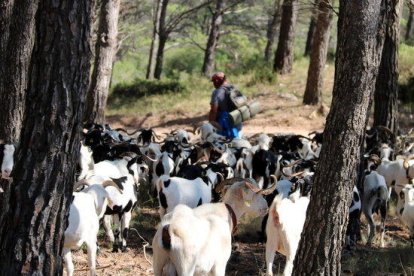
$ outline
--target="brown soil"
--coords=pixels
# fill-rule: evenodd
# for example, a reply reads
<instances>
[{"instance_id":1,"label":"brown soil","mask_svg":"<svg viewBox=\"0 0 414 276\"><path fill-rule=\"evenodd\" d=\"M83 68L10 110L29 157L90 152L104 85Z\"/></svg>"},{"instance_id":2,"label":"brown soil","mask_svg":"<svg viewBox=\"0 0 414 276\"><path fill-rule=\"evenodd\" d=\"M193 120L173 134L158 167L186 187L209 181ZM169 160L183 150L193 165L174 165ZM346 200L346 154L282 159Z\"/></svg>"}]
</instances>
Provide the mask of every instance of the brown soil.
<instances>
[{"instance_id":1,"label":"brown soil","mask_svg":"<svg viewBox=\"0 0 414 276\"><path fill-rule=\"evenodd\" d=\"M271 92L267 92L256 97L262 106L263 112L243 125L243 133L248 135L256 133L294 133L306 135L311 132L323 130L326 116L330 109L324 105L319 107L309 106L303 106L300 98L290 95L279 95ZM155 208L142 208L135 214L136 218L131 230L129 240L129 251L124 253L112 253L108 247L102 246L105 239L101 237L99 241L101 249L97 259L98 275L152 275L151 263L152 259L152 252L150 245L157 224L159 220ZM146 127L152 127L158 133L168 132L177 128L191 128L199 125L207 119L208 106L206 110L198 112L190 111L186 114L180 113L170 113L166 111L156 114L148 114L144 116L110 116L107 121L114 127L124 127L131 130ZM227 267L227 275L259 275L265 273L264 250L264 245L258 242L257 232L261 226L256 222L256 227L251 227L252 231L239 233L235 238L236 244ZM387 242L390 247L403 243L408 245L408 233L397 218L389 218L387 224ZM376 247L367 248L361 245L354 252L344 255L344 263L343 268L347 275L353 275L356 268L345 261L353 258L365 259L385 251ZM80 250L74 253L75 275L87 275L87 253ZM283 269L285 258L278 254L275 259L275 270L281 273ZM413 127L412 119L403 122L404 127L408 128Z\"/></svg>"}]
</instances>

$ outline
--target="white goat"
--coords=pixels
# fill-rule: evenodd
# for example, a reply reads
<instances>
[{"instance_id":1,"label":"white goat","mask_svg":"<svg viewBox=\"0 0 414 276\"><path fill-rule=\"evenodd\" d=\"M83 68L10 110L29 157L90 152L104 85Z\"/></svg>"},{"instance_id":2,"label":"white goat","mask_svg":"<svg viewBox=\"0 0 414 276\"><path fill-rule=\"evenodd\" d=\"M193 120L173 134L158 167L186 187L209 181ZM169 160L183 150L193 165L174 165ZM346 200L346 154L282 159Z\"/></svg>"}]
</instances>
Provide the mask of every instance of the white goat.
<instances>
[{"instance_id":1,"label":"white goat","mask_svg":"<svg viewBox=\"0 0 414 276\"><path fill-rule=\"evenodd\" d=\"M373 213L380 211L381 215L381 238L380 242L382 247L384 247L385 223L387 207L388 197L388 192L386 183L384 177L375 171L371 171L370 174L366 175L364 179L363 187L362 206L362 210L368 221L369 225L369 231L367 244L370 246L375 235L375 226L373 218Z\"/></svg>"},{"instance_id":2,"label":"white goat","mask_svg":"<svg viewBox=\"0 0 414 276\"><path fill-rule=\"evenodd\" d=\"M224 179L210 169L206 171L207 177L207 184L200 177L193 180L177 177L170 177L166 175L161 176L158 180L157 185L158 196L160 207L159 211L161 218L167 213L171 212L178 204L184 204L192 208L194 208L200 205L211 202L212 196L212 190L219 181Z\"/></svg>"},{"instance_id":3,"label":"white goat","mask_svg":"<svg viewBox=\"0 0 414 276\"><path fill-rule=\"evenodd\" d=\"M301 234L306 217L306 212L309 201L309 197L300 197L300 189L299 189L288 198L283 198L283 193L276 196L269 209L269 216L266 227L267 242L266 243L266 275L273 275L272 269L275 252L276 251L286 256L286 263L283 275L291 275L293 267L293 262L295 257Z\"/></svg>"},{"instance_id":4,"label":"white goat","mask_svg":"<svg viewBox=\"0 0 414 276\"><path fill-rule=\"evenodd\" d=\"M74 267L72 260L71 249L77 249L85 242L87 246L88 256L88 263L90 271L90 275L96 275L96 262L97 236L99 228L99 220L104 214L108 201L109 196L104 187L115 186L117 185L111 181L105 181L102 185L96 184L91 185L80 192L73 192L73 200L70 206L68 226L65 232L63 255L68 276L73 275ZM77 185L75 184L75 190Z\"/></svg>"},{"instance_id":5,"label":"white goat","mask_svg":"<svg viewBox=\"0 0 414 276\"><path fill-rule=\"evenodd\" d=\"M267 204L262 195L258 194L260 190L257 185L250 182L241 181L234 184L227 189L223 199L223 203L217 203L205 204L193 209L185 205L179 205L170 213L164 217L153 239L153 269L156 276L162 275L165 273L183 275L199 275L197 274L225 275L225 271L226 265L231 253L231 237L239 219L245 213L251 213L255 215L264 215L267 210Z\"/></svg>"},{"instance_id":6,"label":"white goat","mask_svg":"<svg viewBox=\"0 0 414 276\"><path fill-rule=\"evenodd\" d=\"M14 165L14 158L15 146L11 144L1 144L0 142L0 160L1 170L0 174L1 178L5 179L9 179Z\"/></svg>"},{"instance_id":7,"label":"white goat","mask_svg":"<svg viewBox=\"0 0 414 276\"><path fill-rule=\"evenodd\" d=\"M401 190L404 194L405 203L404 204L404 209L402 210L401 219L405 225L409 228L410 234L411 247L412 246L414 246L414 189L411 185L411 187L406 187Z\"/></svg>"}]
</instances>

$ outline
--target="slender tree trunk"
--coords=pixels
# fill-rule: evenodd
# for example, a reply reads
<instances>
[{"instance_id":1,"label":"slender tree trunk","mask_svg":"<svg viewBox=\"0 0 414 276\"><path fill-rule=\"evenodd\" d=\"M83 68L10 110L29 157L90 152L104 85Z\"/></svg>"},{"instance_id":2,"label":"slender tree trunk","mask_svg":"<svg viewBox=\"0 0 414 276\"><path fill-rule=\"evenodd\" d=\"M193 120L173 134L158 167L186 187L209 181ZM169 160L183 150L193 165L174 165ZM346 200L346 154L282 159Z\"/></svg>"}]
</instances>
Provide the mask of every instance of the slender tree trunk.
<instances>
[{"instance_id":1,"label":"slender tree trunk","mask_svg":"<svg viewBox=\"0 0 414 276\"><path fill-rule=\"evenodd\" d=\"M161 8L163 5L163 0L158 0L156 4L155 16L153 24L153 31L150 49L149 58L146 75L146 79L150 80L154 78L155 65L156 61L156 49L158 49L159 43L159 30L160 26Z\"/></svg>"},{"instance_id":2,"label":"slender tree trunk","mask_svg":"<svg viewBox=\"0 0 414 276\"><path fill-rule=\"evenodd\" d=\"M29 72L30 80L27 92L26 106L29 116L25 116L14 171L14 182L11 193L10 210L7 217L7 223L0 230L0 275L62 275L62 258L63 234L67 224L68 209L72 196L72 189L75 178L75 165L79 154L81 125L84 101L88 84L90 64L90 0L71 1L62 0L57 3L53 0L40 1L36 18L36 38Z\"/></svg>"},{"instance_id":3,"label":"slender tree trunk","mask_svg":"<svg viewBox=\"0 0 414 276\"><path fill-rule=\"evenodd\" d=\"M305 47L305 49L304 56L308 56L310 55L313 42L313 36L315 31L319 8L319 0L316 0L315 2L315 6L313 9L312 14L309 25Z\"/></svg>"},{"instance_id":4,"label":"slender tree trunk","mask_svg":"<svg viewBox=\"0 0 414 276\"><path fill-rule=\"evenodd\" d=\"M383 43L383 37L378 32L384 28L385 17L384 12L386 6L382 0L340 0L338 28L338 41L336 61L336 68L331 109L327 119L326 127L324 133L324 144L320 157L319 168L316 172L306 219L294 264L293 275L341 275L341 253L345 234L352 189L357 180L357 166L360 159L360 151L363 141L367 114L370 97L373 92L380 62Z\"/></svg>"},{"instance_id":5,"label":"slender tree trunk","mask_svg":"<svg viewBox=\"0 0 414 276\"><path fill-rule=\"evenodd\" d=\"M8 16L10 20L7 24L7 28L2 24L6 29L4 33L0 34L1 38L6 40L5 47L1 49L0 56L0 67L4 68L0 77L0 138L7 143L12 143L19 147L20 135L25 108L24 102L26 97L26 91L29 79L28 74L31 56L33 48L35 36L35 15L37 10L38 0L35 1L16 1L13 13ZM10 205L11 186L13 185L13 181L0 179L0 186L4 192L0 194L0 230L7 226L7 215ZM13 10L10 8L6 8L1 11L8 11ZM9 33L9 27L11 31L9 36L7 33ZM6 16L3 13L0 17ZM11 6L11 1L8 1Z\"/></svg>"},{"instance_id":6,"label":"slender tree trunk","mask_svg":"<svg viewBox=\"0 0 414 276\"><path fill-rule=\"evenodd\" d=\"M398 64L398 54L400 26L400 20L401 0L390 0L390 4L387 19L387 23L384 46L382 52L382 57L377 80L376 83L376 90L374 96L374 126L387 126L396 136L398 132L398 79L399 75Z\"/></svg>"},{"instance_id":7,"label":"slender tree trunk","mask_svg":"<svg viewBox=\"0 0 414 276\"><path fill-rule=\"evenodd\" d=\"M274 11L271 17L271 19L268 25L267 32L267 43L265 49L264 58L266 62L270 62L271 60L273 49L273 45L275 41L276 36L278 29L278 24L280 20L280 12L281 0L275 0L274 9Z\"/></svg>"},{"instance_id":8,"label":"slender tree trunk","mask_svg":"<svg viewBox=\"0 0 414 276\"><path fill-rule=\"evenodd\" d=\"M202 69L202 73L206 76L210 76L214 68L215 56L215 52L219 38L219 34L220 28L222 21L222 16L225 5L225 0L216 0L216 8L212 18L210 30L206 48L204 58Z\"/></svg>"},{"instance_id":9,"label":"slender tree trunk","mask_svg":"<svg viewBox=\"0 0 414 276\"><path fill-rule=\"evenodd\" d=\"M320 0L318 6L318 11L315 31L313 37L313 45L311 50L311 54L306 87L303 100L303 104L316 105L321 103L324 74L324 70L326 62L329 41L332 18L333 13L331 8L332 2L329 0Z\"/></svg>"},{"instance_id":10,"label":"slender tree trunk","mask_svg":"<svg viewBox=\"0 0 414 276\"><path fill-rule=\"evenodd\" d=\"M167 7L169 3L169 0L163 0L163 2L161 8L159 26L159 40L157 52L156 57L156 62L154 74L154 78L158 79L158 81L161 77L163 62L164 50L169 34L166 29L166 25L165 23L166 19Z\"/></svg>"},{"instance_id":11,"label":"slender tree trunk","mask_svg":"<svg viewBox=\"0 0 414 276\"><path fill-rule=\"evenodd\" d=\"M277 49L275 54L274 69L281 74L286 74L291 72L293 63L294 53L294 45L295 27L296 25L298 8L299 4L299 0L285 0L283 4L282 11L282 16L280 29L279 38Z\"/></svg>"},{"instance_id":12,"label":"slender tree trunk","mask_svg":"<svg viewBox=\"0 0 414 276\"><path fill-rule=\"evenodd\" d=\"M102 0L99 18L99 25L96 44L95 47L95 58L90 87L87 96L87 106L84 121L91 123L94 122L102 124L105 122L105 111L112 72L113 61L116 53L117 45L118 23L120 0Z\"/></svg>"},{"instance_id":13,"label":"slender tree trunk","mask_svg":"<svg viewBox=\"0 0 414 276\"><path fill-rule=\"evenodd\" d=\"M413 23L414 15L414 11L410 9L409 16L407 23L406 31L405 36L405 41L407 41L411 39L413 31Z\"/></svg>"}]
</instances>

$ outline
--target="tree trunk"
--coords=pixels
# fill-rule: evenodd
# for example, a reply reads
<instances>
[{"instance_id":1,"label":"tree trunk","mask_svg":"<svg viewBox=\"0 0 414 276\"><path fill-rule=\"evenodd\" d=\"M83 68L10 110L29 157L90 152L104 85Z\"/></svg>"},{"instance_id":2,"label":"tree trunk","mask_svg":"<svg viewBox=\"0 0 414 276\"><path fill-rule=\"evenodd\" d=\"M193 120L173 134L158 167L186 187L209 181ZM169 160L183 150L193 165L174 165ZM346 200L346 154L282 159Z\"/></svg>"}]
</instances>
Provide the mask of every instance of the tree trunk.
<instances>
[{"instance_id":1,"label":"tree trunk","mask_svg":"<svg viewBox=\"0 0 414 276\"><path fill-rule=\"evenodd\" d=\"M360 157L360 147L362 146L370 97L373 92L380 62L383 39L379 32L384 26L384 17L385 3L380 0L340 0L338 23L338 41L336 61L336 68L331 109L327 119L326 127L324 133L324 143L320 157L319 168L316 172L306 219L294 264L293 275L341 275L341 252L345 234L352 189L357 179L357 167Z\"/></svg>"},{"instance_id":2,"label":"tree trunk","mask_svg":"<svg viewBox=\"0 0 414 276\"><path fill-rule=\"evenodd\" d=\"M318 16L319 4L319 0L317 1L315 1L315 6L313 10L309 25L305 47L305 49L304 56L308 56L310 55L313 42L313 36L315 31L317 18Z\"/></svg>"},{"instance_id":3,"label":"tree trunk","mask_svg":"<svg viewBox=\"0 0 414 276\"><path fill-rule=\"evenodd\" d=\"M0 66L2 70L0 77L0 139L7 143L12 143L18 146L20 138L20 134L25 108L24 104L28 82L28 72L34 41L34 19L38 4L38 0L34 1L16 1L13 13L8 15L10 20L7 24L7 27L2 23L5 33L0 34L2 41L2 48L0 52ZM11 180L0 179L0 187L4 190L0 195L0 229L7 226L6 218L9 209L11 185L14 185ZM12 10L11 7L6 7L2 6L2 11L7 12ZM6 16L3 13L0 17ZM9 36L8 34L10 29L11 31ZM11 5L11 1L7 1Z\"/></svg>"},{"instance_id":4,"label":"tree trunk","mask_svg":"<svg viewBox=\"0 0 414 276\"><path fill-rule=\"evenodd\" d=\"M281 0L275 0L274 11L272 15L271 19L268 25L267 34L267 42L264 55L264 58L266 62L270 62L273 50L273 45L275 41L276 36L278 29L278 24L280 20L280 12Z\"/></svg>"},{"instance_id":5,"label":"tree trunk","mask_svg":"<svg viewBox=\"0 0 414 276\"><path fill-rule=\"evenodd\" d=\"M297 19L297 15L299 3L299 0L285 0L283 4L282 11L282 16L280 29L279 38L277 49L275 55L274 70L282 74L286 74L291 72L293 63L294 53L294 45L295 27Z\"/></svg>"},{"instance_id":6,"label":"tree trunk","mask_svg":"<svg viewBox=\"0 0 414 276\"><path fill-rule=\"evenodd\" d=\"M214 69L215 56L215 52L219 38L220 26L222 22L222 16L225 4L225 0L216 0L216 8L212 18L210 30L206 47L202 69L202 73L206 76L210 76Z\"/></svg>"},{"instance_id":7,"label":"tree trunk","mask_svg":"<svg viewBox=\"0 0 414 276\"><path fill-rule=\"evenodd\" d=\"M2 0L0 3L0 58L0 90L2 89L2 85L1 85L3 80L5 69L5 57L7 57L7 46L9 35L9 28L12 16L13 8L15 0Z\"/></svg>"},{"instance_id":8,"label":"tree trunk","mask_svg":"<svg viewBox=\"0 0 414 276\"><path fill-rule=\"evenodd\" d=\"M20 143L14 169L14 181L11 193L10 210L7 217L7 223L0 230L0 275L62 275L62 258L63 234L67 224L68 209L72 196L72 189L75 178L76 162L79 154L81 125L84 99L88 84L90 64L90 1L86 0L73 1L63 0L59 1L45 0L39 4L35 20L36 38L29 71L30 81L27 92L26 106L28 115L24 120Z\"/></svg>"},{"instance_id":9,"label":"tree trunk","mask_svg":"<svg viewBox=\"0 0 414 276\"><path fill-rule=\"evenodd\" d=\"M112 72L113 61L116 53L118 28L118 21L120 4L120 0L102 0L99 18L99 25L96 44L95 47L95 58L90 87L87 96L87 105L84 122L92 123L94 122L102 124L105 122L105 111Z\"/></svg>"},{"instance_id":10,"label":"tree trunk","mask_svg":"<svg viewBox=\"0 0 414 276\"><path fill-rule=\"evenodd\" d=\"M159 42L156 57L156 62L154 74L154 78L158 79L158 81L161 77L163 62L164 50L169 34L166 29L165 23L166 19L167 8L169 1L170 0L164 0L161 7L159 26Z\"/></svg>"},{"instance_id":11,"label":"tree trunk","mask_svg":"<svg viewBox=\"0 0 414 276\"><path fill-rule=\"evenodd\" d=\"M163 6L163 0L158 0L156 4L155 16L153 24L153 31L151 43L150 48L149 58L146 75L146 79L152 80L154 77L155 66L156 60L156 49L158 49L159 43L159 30L160 26L161 8L159 8Z\"/></svg>"},{"instance_id":12,"label":"tree trunk","mask_svg":"<svg viewBox=\"0 0 414 276\"><path fill-rule=\"evenodd\" d=\"M405 41L407 41L411 39L412 38L413 28L414 10L410 7L409 13L409 17L407 23L405 35Z\"/></svg>"},{"instance_id":13,"label":"tree trunk","mask_svg":"<svg viewBox=\"0 0 414 276\"><path fill-rule=\"evenodd\" d=\"M399 78L398 61L399 33L401 2L400 0L391 0L391 5L390 5L387 17L387 24L381 62L377 80L376 83L376 90L374 96L374 126L387 126L396 136L398 132L398 76Z\"/></svg>"},{"instance_id":14,"label":"tree trunk","mask_svg":"<svg viewBox=\"0 0 414 276\"><path fill-rule=\"evenodd\" d=\"M319 0L316 27L313 37L313 45L311 50L311 54L306 87L303 100L303 104L316 105L321 102L323 85L324 71L327 55L330 33L330 29L333 13L331 8L332 2L329 0Z\"/></svg>"}]
</instances>

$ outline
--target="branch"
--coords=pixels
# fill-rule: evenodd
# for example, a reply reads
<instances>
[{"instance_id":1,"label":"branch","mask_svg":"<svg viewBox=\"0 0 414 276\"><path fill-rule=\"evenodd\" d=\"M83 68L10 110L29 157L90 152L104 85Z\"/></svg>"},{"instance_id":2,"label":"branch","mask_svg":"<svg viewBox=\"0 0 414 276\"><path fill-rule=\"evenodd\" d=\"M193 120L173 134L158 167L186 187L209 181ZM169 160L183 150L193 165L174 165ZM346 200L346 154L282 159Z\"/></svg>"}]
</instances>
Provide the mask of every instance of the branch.
<instances>
[{"instance_id":1,"label":"branch","mask_svg":"<svg viewBox=\"0 0 414 276\"><path fill-rule=\"evenodd\" d=\"M204 52L206 51L206 48L205 48L200 44L193 39L191 35L187 37L191 42L192 44L196 46Z\"/></svg>"},{"instance_id":2,"label":"branch","mask_svg":"<svg viewBox=\"0 0 414 276\"><path fill-rule=\"evenodd\" d=\"M205 6L209 5L210 4L212 0L207 0L207 1L199 5L181 13L181 14L174 18L170 20L170 22L165 25L165 32L170 33L171 33L178 24L184 19L192 13L200 9Z\"/></svg>"}]
</instances>

